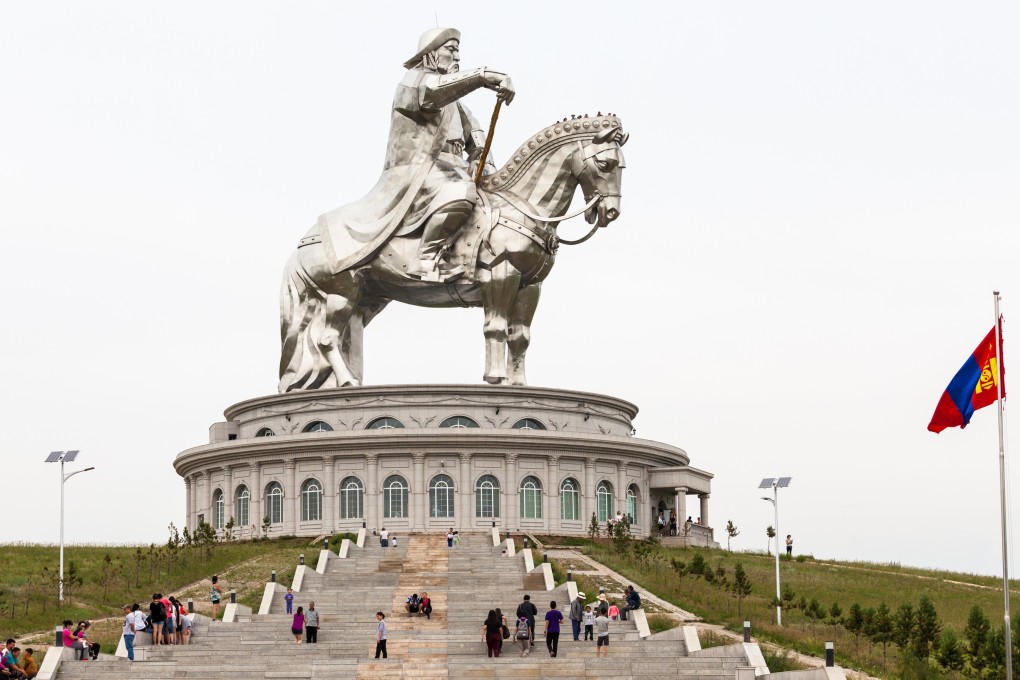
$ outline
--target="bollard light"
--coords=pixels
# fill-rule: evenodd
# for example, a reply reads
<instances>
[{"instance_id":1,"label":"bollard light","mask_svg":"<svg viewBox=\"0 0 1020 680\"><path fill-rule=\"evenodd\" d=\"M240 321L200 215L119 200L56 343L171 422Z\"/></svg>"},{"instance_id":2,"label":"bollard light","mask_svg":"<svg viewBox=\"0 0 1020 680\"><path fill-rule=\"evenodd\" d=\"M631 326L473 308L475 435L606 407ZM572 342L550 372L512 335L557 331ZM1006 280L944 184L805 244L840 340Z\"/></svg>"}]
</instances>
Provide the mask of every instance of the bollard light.
<instances>
[{"instance_id":1,"label":"bollard light","mask_svg":"<svg viewBox=\"0 0 1020 680\"><path fill-rule=\"evenodd\" d=\"M299 554L299 565L303 565L305 564L305 560L304 553L300 553L302 554Z\"/></svg>"},{"instance_id":2,"label":"bollard light","mask_svg":"<svg viewBox=\"0 0 1020 680\"><path fill-rule=\"evenodd\" d=\"M275 570L272 570L271 575L271 582L274 583L277 581L277 575Z\"/></svg>"},{"instance_id":3,"label":"bollard light","mask_svg":"<svg viewBox=\"0 0 1020 680\"><path fill-rule=\"evenodd\" d=\"M529 548L529 538L527 537L525 537L523 541L523 544L525 549Z\"/></svg>"},{"instance_id":4,"label":"bollard light","mask_svg":"<svg viewBox=\"0 0 1020 680\"><path fill-rule=\"evenodd\" d=\"M600 594L604 594L605 592L605 587L603 586L599 586L599 592Z\"/></svg>"},{"instance_id":5,"label":"bollard light","mask_svg":"<svg viewBox=\"0 0 1020 680\"><path fill-rule=\"evenodd\" d=\"M548 554L547 552L543 552L543 563L548 562Z\"/></svg>"},{"instance_id":6,"label":"bollard light","mask_svg":"<svg viewBox=\"0 0 1020 680\"><path fill-rule=\"evenodd\" d=\"M568 568L567 575L567 581L572 581L573 579L572 570L569 570Z\"/></svg>"},{"instance_id":7,"label":"bollard light","mask_svg":"<svg viewBox=\"0 0 1020 680\"><path fill-rule=\"evenodd\" d=\"M834 643L828 640L825 644L825 667L834 667Z\"/></svg>"},{"instance_id":8,"label":"bollard light","mask_svg":"<svg viewBox=\"0 0 1020 680\"><path fill-rule=\"evenodd\" d=\"M329 549L329 539L324 539L323 548L323 550L328 551Z\"/></svg>"},{"instance_id":9,"label":"bollard light","mask_svg":"<svg viewBox=\"0 0 1020 680\"><path fill-rule=\"evenodd\" d=\"M366 521L363 521L362 525L362 529L368 528L367 527Z\"/></svg>"},{"instance_id":10,"label":"bollard light","mask_svg":"<svg viewBox=\"0 0 1020 680\"><path fill-rule=\"evenodd\" d=\"M236 589L231 588L230 593L230 600L231 604L236 604Z\"/></svg>"},{"instance_id":11,"label":"bollard light","mask_svg":"<svg viewBox=\"0 0 1020 680\"><path fill-rule=\"evenodd\" d=\"M751 622L747 620L744 621L743 636L744 636L743 640L746 644L751 642Z\"/></svg>"},{"instance_id":12,"label":"bollard light","mask_svg":"<svg viewBox=\"0 0 1020 680\"><path fill-rule=\"evenodd\" d=\"M193 614L194 612L194 607L193 600L190 596L187 601L187 609L189 614Z\"/></svg>"}]
</instances>

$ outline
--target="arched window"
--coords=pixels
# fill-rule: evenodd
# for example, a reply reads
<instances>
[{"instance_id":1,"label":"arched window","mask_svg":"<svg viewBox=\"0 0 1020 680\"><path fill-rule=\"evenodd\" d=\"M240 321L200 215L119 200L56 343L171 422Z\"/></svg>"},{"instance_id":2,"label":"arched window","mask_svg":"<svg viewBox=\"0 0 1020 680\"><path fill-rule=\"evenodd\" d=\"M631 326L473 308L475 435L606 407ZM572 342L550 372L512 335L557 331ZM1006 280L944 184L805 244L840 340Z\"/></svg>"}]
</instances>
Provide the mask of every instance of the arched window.
<instances>
[{"instance_id":1,"label":"arched window","mask_svg":"<svg viewBox=\"0 0 1020 680\"><path fill-rule=\"evenodd\" d=\"M333 431L333 428L329 424L322 421L313 421L303 428L302 432L306 433L319 432L326 432Z\"/></svg>"},{"instance_id":2,"label":"arched window","mask_svg":"<svg viewBox=\"0 0 1020 680\"><path fill-rule=\"evenodd\" d=\"M430 482L429 489L430 517L435 518L450 518L454 517L454 496L455 492L453 479L443 473L434 477Z\"/></svg>"},{"instance_id":3,"label":"arched window","mask_svg":"<svg viewBox=\"0 0 1020 680\"><path fill-rule=\"evenodd\" d=\"M373 420L366 426L366 429L403 429L404 425L397 419L390 417L381 417Z\"/></svg>"},{"instance_id":4,"label":"arched window","mask_svg":"<svg viewBox=\"0 0 1020 680\"><path fill-rule=\"evenodd\" d=\"M580 486L576 480L569 478L563 481L560 486L561 510L561 519L575 521L580 519L579 500L580 502Z\"/></svg>"},{"instance_id":5,"label":"arched window","mask_svg":"<svg viewBox=\"0 0 1020 680\"><path fill-rule=\"evenodd\" d=\"M606 481L600 481L596 489L597 509L597 518L600 523L604 523L613 516L612 499L612 487L610 483Z\"/></svg>"},{"instance_id":6,"label":"arched window","mask_svg":"<svg viewBox=\"0 0 1020 680\"><path fill-rule=\"evenodd\" d=\"M408 486L405 480L399 475L392 475L384 481L383 489L384 501L384 518L404 518L408 517Z\"/></svg>"},{"instance_id":7,"label":"arched window","mask_svg":"<svg viewBox=\"0 0 1020 680\"><path fill-rule=\"evenodd\" d=\"M261 427L257 432L255 436L258 437L267 437L276 436L273 430L267 427Z\"/></svg>"},{"instance_id":8,"label":"arched window","mask_svg":"<svg viewBox=\"0 0 1020 680\"><path fill-rule=\"evenodd\" d=\"M250 493L247 485L239 485L235 491L234 502L234 514L237 526L241 527L245 527L249 525L249 509Z\"/></svg>"},{"instance_id":9,"label":"arched window","mask_svg":"<svg viewBox=\"0 0 1020 680\"><path fill-rule=\"evenodd\" d=\"M636 485L630 485L627 490L627 513L629 522L633 525L638 514L638 489Z\"/></svg>"},{"instance_id":10,"label":"arched window","mask_svg":"<svg viewBox=\"0 0 1020 680\"><path fill-rule=\"evenodd\" d=\"M483 475L477 481L475 490L476 494L476 517L483 518L495 518L500 516L499 500L500 498L500 486L498 481L493 475Z\"/></svg>"},{"instance_id":11,"label":"arched window","mask_svg":"<svg viewBox=\"0 0 1020 680\"><path fill-rule=\"evenodd\" d=\"M530 430L546 430L546 427L540 422L531 418L525 418L519 420L512 425L511 429Z\"/></svg>"},{"instance_id":12,"label":"arched window","mask_svg":"<svg viewBox=\"0 0 1020 680\"><path fill-rule=\"evenodd\" d=\"M479 428L478 424L470 418L463 416L454 416L446 419L440 423L439 428Z\"/></svg>"},{"instance_id":13,"label":"arched window","mask_svg":"<svg viewBox=\"0 0 1020 680\"><path fill-rule=\"evenodd\" d=\"M268 517L272 524L278 524L283 522L283 493L282 486L277 482L272 482L266 487L265 498L265 517Z\"/></svg>"},{"instance_id":14,"label":"arched window","mask_svg":"<svg viewBox=\"0 0 1020 680\"><path fill-rule=\"evenodd\" d=\"M340 513L341 519L358 519L364 517L364 487L361 481L355 477L347 477L341 482L340 489Z\"/></svg>"},{"instance_id":15,"label":"arched window","mask_svg":"<svg viewBox=\"0 0 1020 680\"><path fill-rule=\"evenodd\" d=\"M301 521L305 522L310 521L321 521L322 517L322 485L314 478L305 481L301 487Z\"/></svg>"},{"instance_id":16,"label":"arched window","mask_svg":"<svg viewBox=\"0 0 1020 680\"><path fill-rule=\"evenodd\" d=\"M213 528L217 530L223 529L225 524L224 517L225 503L223 493L220 489L216 489L213 494L212 500L213 510Z\"/></svg>"},{"instance_id":17,"label":"arched window","mask_svg":"<svg viewBox=\"0 0 1020 680\"><path fill-rule=\"evenodd\" d=\"M532 476L528 476L523 479L520 486L520 519L542 519L542 491L541 482L536 478Z\"/></svg>"}]
</instances>

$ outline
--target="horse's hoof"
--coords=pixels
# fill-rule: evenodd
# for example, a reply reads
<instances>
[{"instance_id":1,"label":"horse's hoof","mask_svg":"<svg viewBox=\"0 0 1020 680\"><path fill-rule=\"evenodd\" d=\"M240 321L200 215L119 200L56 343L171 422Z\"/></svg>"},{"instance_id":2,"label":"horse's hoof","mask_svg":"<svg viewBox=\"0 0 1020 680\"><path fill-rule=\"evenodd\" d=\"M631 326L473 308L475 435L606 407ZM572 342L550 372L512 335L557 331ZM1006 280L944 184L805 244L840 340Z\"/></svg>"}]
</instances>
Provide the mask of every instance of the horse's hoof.
<instances>
[{"instance_id":1,"label":"horse's hoof","mask_svg":"<svg viewBox=\"0 0 1020 680\"><path fill-rule=\"evenodd\" d=\"M496 385L497 384L502 384L506 382L506 378L498 376L492 375L483 376L484 381L490 384Z\"/></svg>"}]
</instances>

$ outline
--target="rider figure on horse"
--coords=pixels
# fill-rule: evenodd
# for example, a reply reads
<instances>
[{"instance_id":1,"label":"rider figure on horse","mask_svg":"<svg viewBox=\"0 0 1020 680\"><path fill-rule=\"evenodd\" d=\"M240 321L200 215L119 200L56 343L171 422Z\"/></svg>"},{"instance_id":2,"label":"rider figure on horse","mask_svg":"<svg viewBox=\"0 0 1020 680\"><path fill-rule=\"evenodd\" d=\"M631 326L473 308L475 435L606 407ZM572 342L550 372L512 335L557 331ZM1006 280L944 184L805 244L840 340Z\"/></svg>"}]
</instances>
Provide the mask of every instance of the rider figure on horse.
<instances>
[{"instance_id":1,"label":"rider figure on horse","mask_svg":"<svg viewBox=\"0 0 1020 680\"><path fill-rule=\"evenodd\" d=\"M484 149L485 135L476 119L460 100L468 94L482 87L496 91L498 99L509 104L516 93L508 75L481 68L468 71L459 71L460 31L452 28L436 28L425 32L420 39L417 53L403 64L408 70L396 89L391 112L391 123L383 172L375 187L366 196L332 214L329 220L341 222L351 248L337 250L336 273L366 264L393 236L420 238L417 257L411 258L406 273L413 278L432 281L449 281L463 273L463 268L440 268L445 252L476 207L478 196L472 177ZM486 158L486 170L494 171L494 166Z\"/></svg>"}]
</instances>

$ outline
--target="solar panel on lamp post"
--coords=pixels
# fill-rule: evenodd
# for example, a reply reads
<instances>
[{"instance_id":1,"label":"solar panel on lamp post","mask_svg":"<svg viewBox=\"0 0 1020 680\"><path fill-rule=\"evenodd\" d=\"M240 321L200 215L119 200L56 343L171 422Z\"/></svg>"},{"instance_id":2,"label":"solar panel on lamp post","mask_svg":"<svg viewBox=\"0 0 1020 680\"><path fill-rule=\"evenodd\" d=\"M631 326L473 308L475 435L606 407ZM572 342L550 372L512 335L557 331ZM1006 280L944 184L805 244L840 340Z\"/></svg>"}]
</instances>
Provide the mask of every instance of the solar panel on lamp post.
<instances>
[{"instance_id":1,"label":"solar panel on lamp post","mask_svg":"<svg viewBox=\"0 0 1020 680\"><path fill-rule=\"evenodd\" d=\"M60 505L59 570L58 601L62 604L64 588L64 484L70 477L83 472L94 470L94 466L64 474L64 463L74 461L79 453L78 449L71 451L59 451L51 452L46 459L46 463L59 462L61 466Z\"/></svg>"},{"instance_id":2,"label":"solar panel on lamp post","mask_svg":"<svg viewBox=\"0 0 1020 680\"><path fill-rule=\"evenodd\" d=\"M766 478L761 481L758 488L761 489L771 488L774 494L774 498L764 497L761 499L773 503L775 514L776 548L775 564L776 580L776 613L777 625L782 626L780 577L779 548L779 539L781 535L779 528L778 489L788 487L792 478L790 477L783 477L779 478Z\"/></svg>"}]
</instances>

